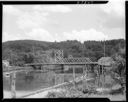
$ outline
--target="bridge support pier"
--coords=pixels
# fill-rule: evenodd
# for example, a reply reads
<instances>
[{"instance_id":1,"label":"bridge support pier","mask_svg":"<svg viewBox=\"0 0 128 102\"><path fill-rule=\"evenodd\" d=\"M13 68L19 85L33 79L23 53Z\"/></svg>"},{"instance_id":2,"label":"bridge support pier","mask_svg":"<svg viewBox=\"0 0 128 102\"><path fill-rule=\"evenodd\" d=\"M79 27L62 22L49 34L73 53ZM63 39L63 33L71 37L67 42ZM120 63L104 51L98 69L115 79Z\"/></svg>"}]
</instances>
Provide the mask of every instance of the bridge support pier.
<instances>
[{"instance_id":1,"label":"bridge support pier","mask_svg":"<svg viewBox=\"0 0 128 102\"><path fill-rule=\"evenodd\" d=\"M76 87L75 84L75 67L73 67L73 77L74 83L74 87Z\"/></svg>"},{"instance_id":2,"label":"bridge support pier","mask_svg":"<svg viewBox=\"0 0 128 102\"><path fill-rule=\"evenodd\" d=\"M11 94L12 98L16 98L16 90L15 86L16 74L17 73L13 72L11 73L10 74L10 82L11 90Z\"/></svg>"},{"instance_id":3,"label":"bridge support pier","mask_svg":"<svg viewBox=\"0 0 128 102\"><path fill-rule=\"evenodd\" d=\"M105 85L105 75L104 66L102 64L102 87L106 86Z\"/></svg>"},{"instance_id":4,"label":"bridge support pier","mask_svg":"<svg viewBox=\"0 0 128 102\"><path fill-rule=\"evenodd\" d=\"M56 73L54 74L55 82L54 84L56 85Z\"/></svg>"},{"instance_id":5,"label":"bridge support pier","mask_svg":"<svg viewBox=\"0 0 128 102\"><path fill-rule=\"evenodd\" d=\"M97 79L98 83L98 87L100 87L100 76L101 78L100 71L101 73L100 69L100 65L98 65L98 75Z\"/></svg>"},{"instance_id":6,"label":"bridge support pier","mask_svg":"<svg viewBox=\"0 0 128 102\"><path fill-rule=\"evenodd\" d=\"M84 65L83 67L83 78L85 74L84 69ZM83 87L84 90L84 77L82 81Z\"/></svg>"},{"instance_id":7,"label":"bridge support pier","mask_svg":"<svg viewBox=\"0 0 128 102\"><path fill-rule=\"evenodd\" d=\"M63 64L63 82L65 82L65 68Z\"/></svg>"},{"instance_id":8,"label":"bridge support pier","mask_svg":"<svg viewBox=\"0 0 128 102\"><path fill-rule=\"evenodd\" d=\"M87 81L86 81L88 73L87 70L88 65L87 67L86 63L83 67L83 89L86 88L87 88Z\"/></svg>"}]
</instances>

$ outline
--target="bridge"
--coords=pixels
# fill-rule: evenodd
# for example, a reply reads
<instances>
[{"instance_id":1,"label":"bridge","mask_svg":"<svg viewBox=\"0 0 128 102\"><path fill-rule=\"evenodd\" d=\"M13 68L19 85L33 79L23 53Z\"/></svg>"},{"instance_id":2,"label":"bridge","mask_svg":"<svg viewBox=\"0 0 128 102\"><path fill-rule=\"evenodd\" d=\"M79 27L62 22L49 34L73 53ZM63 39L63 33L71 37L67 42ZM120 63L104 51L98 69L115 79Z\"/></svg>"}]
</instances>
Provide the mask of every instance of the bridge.
<instances>
[{"instance_id":1,"label":"bridge","mask_svg":"<svg viewBox=\"0 0 128 102\"><path fill-rule=\"evenodd\" d=\"M83 80L85 75L85 74L89 74L87 72L88 68L90 68L94 70L94 66L97 65L99 66L99 69L101 68L100 67L98 64L98 62L93 62L88 58L84 57L76 58L70 57L72 58L64 58L63 55L63 51L61 50L55 50L55 59L54 59L51 61L44 62L30 63L24 65L24 67L14 66L8 66L8 68L7 69L3 69L3 73L9 73L10 75L11 90L12 98L16 98L15 81L16 77L16 73L18 72L25 71L25 72L28 71L40 71L46 73L44 72L52 71L61 70L56 68L55 67L53 68L46 68L43 66L61 66L61 69L63 72L64 74L64 69L67 67L71 67L73 70L73 81L70 82L75 82L75 80ZM76 66L82 66L83 70L83 74L80 78L76 78L75 71ZM49 60L49 56L50 56L47 52L47 54ZM56 78L55 76L55 84L56 83ZM98 75L99 73L100 70L99 71L98 69ZM56 85L56 84L55 85L54 87L53 85L53 89ZM102 73L103 75L103 71L102 69ZM62 85L65 83L60 84ZM54 75L57 76L57 75L58 74ZM45 90L44 88L43 90ZM103 67L102 68L103 70Z\"/></svg>"}]
</instances>

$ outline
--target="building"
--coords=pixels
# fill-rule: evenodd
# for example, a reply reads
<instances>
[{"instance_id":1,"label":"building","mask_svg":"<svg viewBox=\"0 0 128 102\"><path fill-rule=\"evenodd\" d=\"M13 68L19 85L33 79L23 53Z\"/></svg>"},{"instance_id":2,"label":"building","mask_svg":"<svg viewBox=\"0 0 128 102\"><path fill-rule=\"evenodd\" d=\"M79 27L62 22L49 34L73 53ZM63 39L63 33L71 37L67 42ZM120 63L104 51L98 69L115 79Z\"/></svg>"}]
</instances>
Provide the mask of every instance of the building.
<instances>
[{"instance_id":1,"label":"building","mask_svg":"<svg viewBox=\"0 0 128 102\"><path fill-rule=\"evenodd\" d=\"M115 63L113 59L110 57L101 57L98 61L98 63L99 65L104 67L104 68L108 70L112 69L114 63Z\"/></svg>"}]
</instances>

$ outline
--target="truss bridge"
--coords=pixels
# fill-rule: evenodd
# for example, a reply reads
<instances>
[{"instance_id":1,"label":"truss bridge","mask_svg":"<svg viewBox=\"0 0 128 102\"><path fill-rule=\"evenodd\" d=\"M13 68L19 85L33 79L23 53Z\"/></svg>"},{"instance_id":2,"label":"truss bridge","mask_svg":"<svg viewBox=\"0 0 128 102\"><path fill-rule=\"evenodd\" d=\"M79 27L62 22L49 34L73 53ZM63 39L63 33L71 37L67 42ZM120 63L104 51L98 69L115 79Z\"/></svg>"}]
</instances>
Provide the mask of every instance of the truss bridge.
<instances>
[{"instance_id":1,"label":"truss bridge","mask_svg":"<svg viewBox=\"0 0 128 102\"><path fill-rule=\"evenodd\" d=\"M16 72L25 71L25 72L33 70L31 71L40 71L45 73L46 72L51 71L55 71L59 69L60 71L60 68L63 72L63 74L65 74L64 71L65 69L70 67L70 69L71 67L73 71L72 74L74 79L72 80L78 80L81 78L76 78L75 75L75 70L77 66L81 66L82 70L83 70L82 73L82 77L86 75L87 75L88 69L94 70L94 66L98 65L99 67L98 62L93 62L90 58L84 57L74 57L76 58L72 57L64 58L63 51L64 50L54 50L46 52L46 55L42 55L47 57L44 57L47 59L43 60L37 60L37 62L32 63L28 63L23 66L25 67L13 66L5 66L8 68L3 68L3 73L10 73L10 81L11 79L10 83L11 87L12 98L16 98L16 92L15 85L16 81L15 83L16 76ZM55 72L55 84L56 82L56 78L57 74ZM51 53L54 53L53 57L51 57ZM83 79L84 78L80 79L83 80Z\"/></svg>"}]
</instances>

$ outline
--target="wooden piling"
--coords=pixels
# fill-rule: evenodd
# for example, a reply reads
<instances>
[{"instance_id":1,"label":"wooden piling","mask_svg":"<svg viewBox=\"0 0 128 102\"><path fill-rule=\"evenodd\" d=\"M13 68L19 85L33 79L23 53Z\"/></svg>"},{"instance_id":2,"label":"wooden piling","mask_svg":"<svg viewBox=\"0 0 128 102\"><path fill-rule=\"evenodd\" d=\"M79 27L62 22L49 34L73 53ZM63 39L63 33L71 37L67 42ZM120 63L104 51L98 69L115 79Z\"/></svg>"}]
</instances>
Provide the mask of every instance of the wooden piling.
<instances>
[{"instance_id":1,"label":"wooden piling","mask_svg":"<svg viewBox=\"0 0 128 102\"><path fill-rule=\"evenodd\" d=\"M103 65L103 88L105 85L105 70Z\"/></svg>"},{"instance_id":2,"label":"wooden piling","mask_svg":"<svg viewBox=\"0 0 128 102\"><path fill-rule=\"evenodd\" d=\"M82 81L83 87L84 89L84 78ZM83 67L83 77L84 75L84 65Z\"/></svg>"},{"instance_id":3,"label":"wooden piling","mask_svg":"<svg viewBox=\"0 0 128 102\"><path fill-rule=\"evenodd\" d=\"M102 87L104 87L104 68L102 64Z\"/></svg>"},{"instance_id":4,"label":"wooden piling","mask_svg":"<svg viewBox=\"0 0 128 102\"><path fill-rule=\"evenodd\" d=\"M99 71L99 66L97 66L96 75L97 73L96 78L96 85L98 88L98 80L99 74L98 76L99 72L98 69Z\"/></svg>"},{"instance_id":5,"label":"wooden piling","mask_svg":"<svg viewBox=\"0 0 128 102\"><path fill-rule=\"evenodd\" d=\"M99 88L100 86L100 65L98 65L98 71L97 82Z\"/></svg>"},{"instance_id":6,"label":"wooden piling","mask_svg":"<svg viewBox=\"0 0 128 102\"><path fill-rule=\"evenodd\" d=\"M88 84L86 80L88 77L88 65L85 64L85 68L84 72L86 77L84 83L84 85L87 87L84 87L88 89Z\"/></svg>"},{"instance_id":7,"label":"wooden piling","mask_svg":"<svg viewBox=\"0 0 128 102\"><path fill-rule=\"evenodd\" d=\"M11 94L12 98L16 98L16 86L15 85L16 81L15 83L16 79L16 73L14 72L12 73L10 73L10 82L11 90Z\"/></svg>"},{"instance_id":8,"label":"wooden piling","mask_svg":"<svg viewBox=\"0 0 128 102\"><path fill-rule=\"evenodd\" d=\"M65 74L65 68L63 64L63 82L65 82L65 78L64 80Z\"/></svg>"},{"instance_id":9,"label":"wooden piling","mask_svg":"<svg viewBox=\"0 0 128 102\"><path fill-rule=\"evenodd\" d=\"M73 74L74 86L75 88L75 67L71 67L73 68Z\"/></svg>"},{"instance_id":10,"label":"wooden piling","mask_svg":"<svg viewBox=\"0 0 128 102\"><path fill-rule=\"evenodd\" d=\"M56 84L56 71L54 75L55 77L55 86Z\"/></svg>"}]
</instances>

